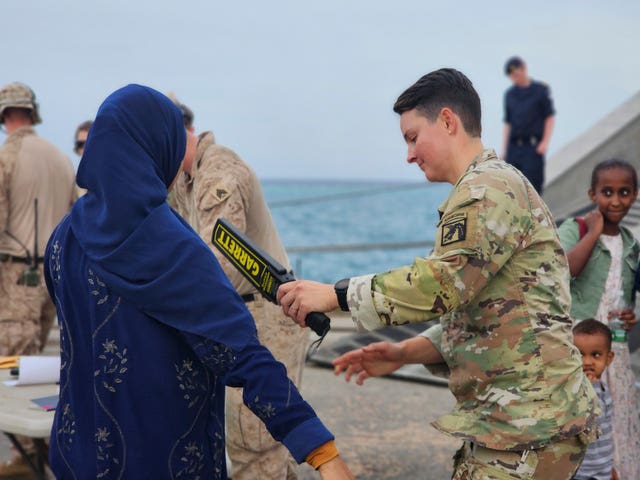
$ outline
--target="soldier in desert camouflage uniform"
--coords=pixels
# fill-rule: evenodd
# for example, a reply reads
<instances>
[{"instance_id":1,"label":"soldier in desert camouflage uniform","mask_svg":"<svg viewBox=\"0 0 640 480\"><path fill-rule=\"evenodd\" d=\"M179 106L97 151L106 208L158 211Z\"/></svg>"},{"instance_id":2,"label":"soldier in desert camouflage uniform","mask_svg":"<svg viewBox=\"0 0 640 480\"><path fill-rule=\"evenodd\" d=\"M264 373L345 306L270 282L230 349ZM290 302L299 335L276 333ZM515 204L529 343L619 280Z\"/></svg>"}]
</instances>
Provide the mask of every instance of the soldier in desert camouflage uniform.
<instances>
[{"instance_id":1,"label":"soldier in desert camouflage uniform","mask_svg":"<svg viewBox=\"0 0 640 480\"><path fill-rule=\"evenodd\" d=\"M42 257L48 238L59 221L69 209L75 198L75 174L70 160L53 145L37 135L32 126L41 122L34 93L29 87L21 83L15 82L4 86L0 91L0 124L4 124L8 135L0 150L0 355L31 355L39 353L43 349L55 317L55 309L44 284L42 265ZM0 464L0 478L12 478L30 471L20 456L16 456L8 461ZM22 436L19 440L28 451L33 451L34 445ZM38 199L37 236L35 225L35 199ZM34 246L36 239L38 248L36 253Z\"/></svg>"},{"instance_id":2,"label":"soldier in desert camouflage uniform","mask_svg":"<svg viewBox=\"0 0 640 480\"><path fill-rule=\"evenodd\" d=\"M34 200L38 198L38 255L42 255L49 236L61 218L69 209L75 198L74 184L75 174L70 160L54 146L36 135L33 125L41 122L35 97L31 89L22 83L15 82L0 88L0 124L4 124L8 134L4 144L0 149L0 355L36 354L43 348L55 315L55 311L42 280L42 272L29 281L25 281L25 272L29 265L34 266L35 255L34 244L36 237Z\"/></svg>"},{"instance_id":3,"label":"soldier in desert camouflage uniform","mask_svg":"<svg viewBox=\"0 0 640 480\"><path fill-rule=\"evenodd\" d=\"M262 298L252 286L211 243L213 227L218 218L225 218L242 231L260 247L286 267L290 264L263 196L260 184L254 172L231 150L215 143L213 132L206 132L200 135L196 156L192 165L186 165L173 190L172 204L212 249L229 279L244 300L256 323L260 341L271 351L275 358L285 364L289 376L296 385L300 385L308 336L308 330L300 328L282 313L281 309ZM274 440L261 422L242 402L242 388L227 388L226 409L227 451L232 461L233 480L275 479L280 480L297 478L297 465L284 446Z\"/></svg>"},{"instance_id":4,"label":"soldier in desert camouflage uniform","mask_svg":"<svg viewBox=\"0 0 640 480\"><path fill-rule=\"evenodd\" d=\"M480 101L470 81L457 70L444 69L427 74L400 96L393 109L401 115L401 129L409 148L408 163L417 163L431 181L449 181L455 187L440 208L440 217L434 250L428 257L416 259L412 265L380 274L345 279L333 286L304 281L282 285L278 295L286 313L300 323L308 311L328 311L339 306L350 312L357 325L371 329L440 317L440 324L413 338L396 344L381 342L350 352L335 360L336 372L346 371L347 380L355 373L359 384L369 377L389 373L407 362L446 368L450 374L449 386L457 401L454 411L434 422L435 428L465 441L455 458L454 479L569 479L577 469L589 441L593 439L598 408L594 393L582 372L580 354L572 344L568 266L552 218L545 204L522 174L482 146L480 138Z\"/></svg>"}]
</instances>

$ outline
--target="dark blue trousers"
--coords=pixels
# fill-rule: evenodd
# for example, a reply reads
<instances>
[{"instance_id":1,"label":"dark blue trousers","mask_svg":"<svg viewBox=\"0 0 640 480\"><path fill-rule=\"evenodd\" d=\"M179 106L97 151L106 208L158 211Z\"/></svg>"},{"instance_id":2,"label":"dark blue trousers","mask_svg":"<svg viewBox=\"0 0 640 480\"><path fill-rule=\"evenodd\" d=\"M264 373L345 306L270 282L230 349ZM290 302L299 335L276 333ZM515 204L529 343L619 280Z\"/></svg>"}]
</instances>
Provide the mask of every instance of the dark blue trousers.
<instances>
[{"instance_id":1,"label":"dark blue trousers","mask_svg":"<svg viewBox=\"0 0 640 480\"><path fill-rule=\"evenodd\" d=\"M544 175L545 157L536 152L536 146L532 145L519 145L510 143L508 147L506 161L521 171L540 195L542 192L544 180Z\"/></svg>"}]
</instances>

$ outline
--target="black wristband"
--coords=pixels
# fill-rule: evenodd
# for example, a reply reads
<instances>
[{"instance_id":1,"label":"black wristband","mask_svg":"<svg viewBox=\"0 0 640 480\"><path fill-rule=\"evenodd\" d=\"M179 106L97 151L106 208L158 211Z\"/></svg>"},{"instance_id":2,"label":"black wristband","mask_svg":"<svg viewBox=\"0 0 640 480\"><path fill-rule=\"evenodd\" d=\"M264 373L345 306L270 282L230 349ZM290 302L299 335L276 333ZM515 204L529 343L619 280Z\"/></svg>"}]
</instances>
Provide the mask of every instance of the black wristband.
<instances>
[{"instance_id":1,"label":"black wristband","mask_svg":"<svg viewBox=\"0 0 640 480\"><path fill-rule=\"evenodd\" d=\"M350 279L346 278L338 281L334 286L334 287L339 305L342 311L349 311L349 308L347 300L347 293L349 285Z\"/></svg>"}]
</instances>

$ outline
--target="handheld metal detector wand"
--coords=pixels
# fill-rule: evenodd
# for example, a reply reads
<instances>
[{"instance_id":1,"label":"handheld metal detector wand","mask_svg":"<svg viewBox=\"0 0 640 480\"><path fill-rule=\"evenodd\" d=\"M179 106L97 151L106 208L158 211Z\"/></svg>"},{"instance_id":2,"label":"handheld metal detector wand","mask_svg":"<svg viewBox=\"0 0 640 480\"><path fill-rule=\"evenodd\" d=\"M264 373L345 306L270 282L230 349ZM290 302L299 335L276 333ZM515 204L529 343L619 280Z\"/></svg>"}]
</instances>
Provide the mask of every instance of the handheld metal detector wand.
<instances>
[{"instance_id":1,"label":"handheld metal detector wand","mask_svg":"<svg viewBox=\"0 0 640 480\"><path fill-rule=\"evenodd\" d=\"M244 277L248 279L263 296L272 303L277 304L277 290L281 284L294 281L295 277L292 270L287 269L257 246L245 235L224 219L218 219L213 229L212 242L216 247ZM320 337L314 344L316 350L330 329L330 319L322 312L311 312L306 316L305 323L310 328Z\"/></svg>"}]
</instances>

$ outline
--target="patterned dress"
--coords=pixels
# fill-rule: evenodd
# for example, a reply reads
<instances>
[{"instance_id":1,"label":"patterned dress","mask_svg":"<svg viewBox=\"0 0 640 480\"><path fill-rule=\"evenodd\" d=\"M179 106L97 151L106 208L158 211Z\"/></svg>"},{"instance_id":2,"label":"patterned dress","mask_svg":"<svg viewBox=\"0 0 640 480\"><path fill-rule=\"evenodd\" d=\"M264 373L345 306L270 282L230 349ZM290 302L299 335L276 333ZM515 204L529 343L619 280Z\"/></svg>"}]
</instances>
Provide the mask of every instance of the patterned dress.
<instances>
[{"instance_id":1,"label":"patterned dress","mask_svg":"<svg viewBox=\"0 0 640 480\"><path fill-rule=\"evenodd\" d=\"M207 337L193 334L162 322L143 312L119 295L97 274L75 238L67 217L54 232L46 252L45 277L49 291L56 304L61 333L61 369L59 406L56 410L50 445L50 465L57 479L227 479L225 463L224 386L244 386L244 402L265 424L273 437L285 444L296 460L301 463L311 450L333 438L287 377L285 368L255 339L241 349L235 349ZM221 329L247 328L239 317L236 321L212 312L207 318L183 319L185 324L191 320L219 323ZM226 297L226 303L241 302L240 298ZM210 295L217 295L214 285Z\"/></svg>"},{"instance_id":2,"label":"patterned dress","mask_svg":"<svg viewBox=\"0 0 640 480\"><path fill-rule=\"evenodd\" d=\"M640 453L640 420L637 393L635 386L635 378L631 368L630 353L627 343L613 342L612 347L615 356L613 361L603 375L603 381L608 387L612 398L613 408L612 416L614 455L614 465L621 479L640 479L640 462L637 457ZM622 281L622 260L623 244L621 235L610 236L602 234L599 239L611 253L611 261L604 292L597 310L596 319L609 325L609 312L615 310L619 291L623 288Z\"/></svg>"},{"instance_id":3,"label":"patterned dress","mask_svg":"<svg viewBox=\"0 0 640 480\"><path fill-rule=\"evenodd\" d=\"M169 98L148 87L130 84L110 94L100 107L90 132L77 175L78 185L88 190L50 237L45 256L45 281L56 306L61 332L60 400L55 415L50 444L50 464L56 479L226 479L224 447L224 386L243 387L245 404L264 422L271 436L285 445L297 462L301 462L314 450L333 438L287 377L285 368L258 341L256 327L245 305L208 248L180 216L166 204L167 191L176 176L191 137L186 137L182 114Z\"/></svg>"}]
</instances>

